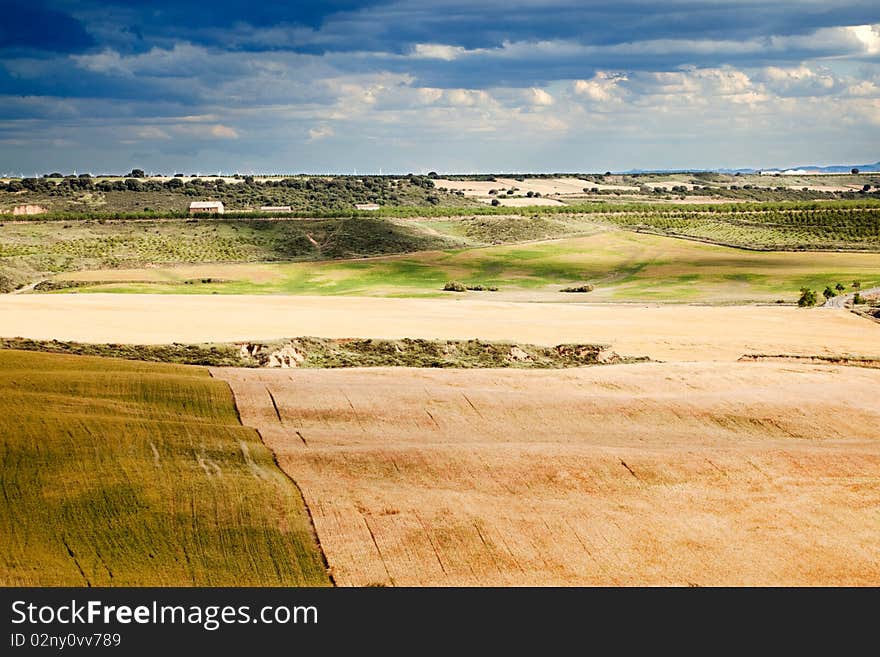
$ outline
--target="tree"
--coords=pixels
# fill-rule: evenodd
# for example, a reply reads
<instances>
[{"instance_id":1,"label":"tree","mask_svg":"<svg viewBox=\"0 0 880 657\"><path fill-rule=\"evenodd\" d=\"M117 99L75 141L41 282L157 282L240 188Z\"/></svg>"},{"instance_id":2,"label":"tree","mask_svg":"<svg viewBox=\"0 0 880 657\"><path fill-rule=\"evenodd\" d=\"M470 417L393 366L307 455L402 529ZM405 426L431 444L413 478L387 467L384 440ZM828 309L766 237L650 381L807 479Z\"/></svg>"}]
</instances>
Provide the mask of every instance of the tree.
<instances>
[{"instance_id":1,"label":"tree","mask_svg":"<svg viewBox=\"0 0 880 657\"><path fill-rule=\"evenodd\" d=\"M854 280L852 283L852 287L857 290L860 290L861 284L862 283L858 280Z\"/></svg>"},{"instance_id":2,"label":"tree","mask_svg":"<svg viewBox=\"0 0 880 657\"><path fill-rule=\"evenodd\" d=\"M862 303L862 299L860 294L859 293L855 293L853 299L853 305L857 305Z\"/></svg>"},{"instance_id":3,"label":"tree","mask_svg":"<svg viewBox=\"0 0 880 657\"><path fill-rule=\"evenodd\" d=\"M141 178L145 177L145 173L143 170L139 169L132 169L132 171L124 177L135 178Z\"/></svg>"},{"instance_id":4,"label":"tree","mask_svg":"<svg viewBox=\"0 0 880 657\"><path fill-rule=\"evenodd\" d=\"M835 292L830 286L826 286L824 290L823 291L823 296L827 299L825 300L830 299L836 296Z\"/></svg>"},{"instance_id":5,"label":"tree","mask_svg":"<svg viewBox=\"0 0 880 657\"><path fill-rule=\"evenodd\" d=\"M857 168L852 168L851 170L851 174L853 175L857 175L859 173L859 169Z\"/></svg>"},{"instance_id":6,"label":"tree","mask_svg":"<svg viewBox=\"0 0 880 657\"><path fill-rule=\"evenodd\" d=\"M817 296L815 291L805 287L800 289L801 295L797 302L799 307L808 307L815 306L817 301Z\"/></svg>"},{"instance_id":7,"label":"tree","mask_svg":"<svg viewBox=\"0 0 880 657\"><path fill-rule=\"evenodd\" d=\"M838 282L835 286L835 289L837 292L839 294L845 291L845 287L842 283Z\"/></svg>"},{"instance_id":8,"label":"tree","mask_svg":"<svg viewBox=\"0 0 880 657\"><path fill-rule=\"evenodd\" d=\"M491 205L494 206L498 206L500 205L500 201L496 198L494 198L493 200L492 198Z\"/></svg>"}]
</instances>

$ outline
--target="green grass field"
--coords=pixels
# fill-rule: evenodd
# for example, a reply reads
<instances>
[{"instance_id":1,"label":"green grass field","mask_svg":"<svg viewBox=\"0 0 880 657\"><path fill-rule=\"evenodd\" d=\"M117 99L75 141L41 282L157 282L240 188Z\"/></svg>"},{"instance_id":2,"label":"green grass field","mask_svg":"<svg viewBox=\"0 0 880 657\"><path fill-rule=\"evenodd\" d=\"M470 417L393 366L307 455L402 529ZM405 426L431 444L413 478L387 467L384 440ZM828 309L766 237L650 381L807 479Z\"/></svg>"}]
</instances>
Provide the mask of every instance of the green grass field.
<instances>
[{"instance_id":1,"label":"green grass field","mask_svg":"<svg viewBox=\"0 0 880 657\"><path fill-rule=\"evenodd\" d=\"M121 222L109 221L35 222L0 224L0 276L15 284L23 284L53 273L92 268L134 267L147 264L283 261L334 259L409 252L458 245L462 241L423 231L417 228L374 218L345 218L296 221L218 221L208 220L136 221ZM5 291L0 280L0 292Z\"/></svg>"},{"instance_id":2,"label":"green grass field","mask_svg":"<svg viewBox=\"0 0 880 657\"><path fill-rule=\"evenodd\" d=\"M0 437L4 504L0 508L0 584L7 586L119 586L326 585L330 583L299 492L277 467L255 432L240 425L229 388L202 368L129 362L121 360L0 350Z\"/></svg>"},{"instance_id":3,"label":"green grass field","mask_svg":"<svg viewBox=\"0 0 880 657\"><path fill-rule=\"evenodd\" d=\"M76 289L80 292L150 293L289 294L409 296L456 295L440 291L446 281L499 286L499 292L472 293L489 299L518 298L540 301L655 301L716 303L794 301L801 286L822 289L839 281L848 286L856 279L865 287L880 285L880 259L874 254L842 253L755 252L654 235L607 229L592 235L541 242L430 252L353 261L258 264L219 264L131 270L104 270L63 276L79 281L111 281ZM581 283L594 283L597 289L587 294L562 294L559 288ZM200 282L209 279L228 282Z\"/></svg>"}]
</instances>

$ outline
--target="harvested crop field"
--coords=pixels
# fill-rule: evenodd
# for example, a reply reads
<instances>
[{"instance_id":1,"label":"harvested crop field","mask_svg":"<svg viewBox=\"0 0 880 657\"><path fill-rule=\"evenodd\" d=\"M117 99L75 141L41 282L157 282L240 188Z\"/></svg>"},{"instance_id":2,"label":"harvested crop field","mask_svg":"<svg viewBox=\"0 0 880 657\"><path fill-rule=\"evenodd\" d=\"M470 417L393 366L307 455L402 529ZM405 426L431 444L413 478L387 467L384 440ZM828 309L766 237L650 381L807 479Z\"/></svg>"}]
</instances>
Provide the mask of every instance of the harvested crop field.
<instances>
[{"instance_id":1,"label":"harvested crop field","mask_svg":"<svg viewBox=\"0 0 880 657\"><path fill-rule=\"evenodd\" d=\"M747 353L783 353L795 355L852 355L874 357L880 352L879 326L842 309L763 306L622 305L496 302L471 299L404 299L351 297L131 295L96 294L94 295L0 295L0 336L99 343L148 344L230 342L283 339L292 336L318 336L328 338L400 338L505 340L547 346L565 343L607 343L620 355L678 361L734 360Z\"/></svg>"},{"instance_id":2,"label":"harvested crop field","mask_svg":"<svg viewBox=\"0 0 880 657\"><path fill-rule=\"evenodd\" d=\"M5 501L0 507L0 586L318 586L330 583L299 491L278 468L255 431L240 424L227 384L212 379L204 368L138 363L111 359L0 350L0 486Z\"/></svg>"},{"instance_id":3,"label":"harvested crop field","mask_svg":"<svg viewBox=\"0 0 880 657\"><path fill-rule=\"evenodd\" d=\"M225 369L212 372L231 383L245 424L257 427L283 467L301 486L338 585L831 585L880 583L876 536L880 533L876 491L880 488L880 411L876 404L880 373L871 369L789 363L648 363L551 372L393 369L281 371Z\"/></svg>"}]
</instances>

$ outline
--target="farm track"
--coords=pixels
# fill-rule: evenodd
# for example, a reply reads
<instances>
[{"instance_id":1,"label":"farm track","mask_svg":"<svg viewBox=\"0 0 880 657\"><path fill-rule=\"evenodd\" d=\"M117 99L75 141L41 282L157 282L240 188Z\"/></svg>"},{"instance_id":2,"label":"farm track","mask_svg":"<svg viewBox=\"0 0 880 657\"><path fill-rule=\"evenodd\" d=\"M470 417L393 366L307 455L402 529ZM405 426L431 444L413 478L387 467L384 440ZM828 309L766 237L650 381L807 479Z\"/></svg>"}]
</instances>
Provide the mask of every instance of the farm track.
<instances>
[{"instance_id":1,"label":"farm track","mask_svg":"<svg viewBox=\"0 0 880 657\"><path fill-rule=\"evenodd\" d=\"M880 580L875 544L880 525L874 494L880 484L880 410L876 406L877 370L795 363L654 363L552 372L400 370L212 370L234 388L244 424L257 427L281 466L301 487L338 585L804 585L877 584Z\"/></svg>"},{"instance_id":2,"label":"farm track","mask_svg":"<svg viewBox=\"0 0 880 657\"><path fill-rule=\"evenodd\" d=\"M841 309L845 308L845 304L854 300L855 293L849 293L845 295L840 295L827 299L823 306L826 308L834 308ZM874 287L864 290L860 290L858 294L867 296L869 295L880 294L880 287Z\"/></svg>"}]
</instances>

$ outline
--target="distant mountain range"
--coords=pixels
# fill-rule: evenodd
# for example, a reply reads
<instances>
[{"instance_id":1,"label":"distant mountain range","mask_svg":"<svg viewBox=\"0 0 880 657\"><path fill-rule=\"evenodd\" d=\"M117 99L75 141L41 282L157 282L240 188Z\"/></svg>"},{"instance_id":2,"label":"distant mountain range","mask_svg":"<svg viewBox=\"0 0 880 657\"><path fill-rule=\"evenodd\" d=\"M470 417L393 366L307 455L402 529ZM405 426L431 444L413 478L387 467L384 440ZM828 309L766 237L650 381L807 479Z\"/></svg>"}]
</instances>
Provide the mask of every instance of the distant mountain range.
<instances>
[{"instance_id":1,"label":"distant mountain range","mask_svg":"<svg viewBox=\"0 0 880 657\"><path fill-rule=\"evenodd\" d=\"M844 165L830 165L826 166L812 165L806 165L781 168L774 167L760 168L748 168L730 169L726 168L694 170L686 171L681 170L633 169L622 172L626 174L649 173L669 174L676 173L713 172L732 174L738 173L745 174L757 173L763 171L804 171L810 173L849 173L854 167L863 173L871 173L880 172L880 161L870 164Z\"/></svg>"}]
</instances>

